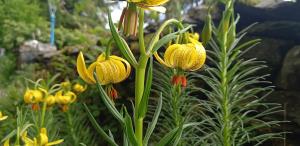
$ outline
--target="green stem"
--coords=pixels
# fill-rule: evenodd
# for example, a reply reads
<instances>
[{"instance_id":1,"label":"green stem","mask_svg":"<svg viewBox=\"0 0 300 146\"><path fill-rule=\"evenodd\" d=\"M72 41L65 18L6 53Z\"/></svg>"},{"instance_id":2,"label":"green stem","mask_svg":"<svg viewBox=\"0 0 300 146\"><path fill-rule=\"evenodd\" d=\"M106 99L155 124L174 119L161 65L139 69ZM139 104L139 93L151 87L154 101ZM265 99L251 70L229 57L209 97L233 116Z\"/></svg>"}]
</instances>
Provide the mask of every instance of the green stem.
<instances>
[{"instance_id":1,"label":"green stem","mask_svg":"<svg viewBox=\"0 0 300 146\"><path fill-rule=\"evenodd\" d=\"M146 54L145 46L144 37L144 12L143 8L140 8L139 15L139 32L138 30L139 43L140 53L144 55L145 54Z\"/></svg>"},{"instance_id":2,"label":"green stem","mask_svg":"<svg viewBox=\"0 0 300 146\"><path fill-rule=\"evenodd\" d=\"M139 105L141 101L143 95L144 89L144 85L146 68L149 57L145 55L141 55L140 59L139 64L136 70L135 87L135 133L139 146L142 146L143 142L143 118L138 118L138 113Z\"/></svg>"},{"instance_id":3,"label":"green stem","mask_svg":"<svg viewBox=\"0 0 300 146\"><path fill-rule=\"evenodd\" d=\"M111 55L111 46L114 39L112 38L111 38L108 43L107 46L106 50L105 51L105 59L108 60L110 55Z\"/></svg>"},{"instance_id":4,"label":"green stem","mask_svg":"<svg viewBox=\"0 0 300 146\"><path fill-rule=\"evenodd\" d=\"M46 102L43 102L42 113L41 119L41 123L40 128L43 128L44 126L45 116L46 112L47 104Z\"/></svg>"},{"instance_id":5,"label":"green stem","mask_svg":"<svg viewBox=\"0 0 300 146\"><path fill-rule=\"evenodd\" d=\"M166 27L172 24L176 24L176 25L179 29L183 29L184 27L181 23L181 22L175 19L170 19L166 21L160 26L160 27L155 34L153 38L149 44L148 48L147 52L148 50L147 55L148 53L149 55L152 50L154 46L159 39L160 35Z\"/></svg>"},{"instance_id":6,"label":"green stem","mask_svg":"<svg viewBox=\"0 0 300 146\"><path fill-rule=\"evenodd\" d=\"M222 56L221 59L221 72L222 76L221 79L221 83L222 87L221 87L223 99L223 104L222 102L223 110L222 108L223 115L223 119L224 129L222 135L223 133L224 142L224 146L230 146L231 144L230 135L231 137L230 116L229 102L228 95L228 90L227 86L228 84L227 77L228 67L227 69L228 59L228 54L226 44L227 37L227 33L225 33L223 37L224 39L221 45Z\"/></svg>"}]
</instances>

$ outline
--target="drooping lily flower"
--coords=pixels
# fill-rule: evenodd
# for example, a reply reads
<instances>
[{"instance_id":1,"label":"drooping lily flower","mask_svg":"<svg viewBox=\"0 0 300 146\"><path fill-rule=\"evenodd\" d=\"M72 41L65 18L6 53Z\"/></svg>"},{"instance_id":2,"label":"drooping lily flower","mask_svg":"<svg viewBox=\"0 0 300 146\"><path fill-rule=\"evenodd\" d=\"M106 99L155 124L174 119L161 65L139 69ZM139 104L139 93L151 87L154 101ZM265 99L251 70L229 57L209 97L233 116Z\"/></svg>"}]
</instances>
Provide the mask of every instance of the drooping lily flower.
<instances>
[{"instance_id":1,"label":"drooping lily flower","mask_svg":"<svg viewBox=\"0 0 300 146\"><path fill-rule=\"evenodd\" d=\"M82 93L83 92L87 89L87 86L84 86L80 84L76 83L77 84L73 85L73 91L77 93L78 94Z\"/></svg>"},{"instance_id":2,"label":"drooping lily flower","mask_svg":"<svg viewBox=\"0 0 300 146\"><path fill-rule=\"evenodd\" d=\"M39 108L39 101L40 103L43 99L43 95L42 91L36 89L36 90L27 89L24 95L24 99L25 103L30 104L32 104L32 109L34 110L38 110Z\"/></svg>"},{"instance_id":3,"label":"drooping lily flower","mask_svg":"<svg viewBox=\"0 0 300 146\"><path fill-rule=\"evenodd\" d=\"M112 55L107 59L105 58L105 54L101 54L97 59L96 61L91 64L87 69L85 63L85 61L82 52L80 52L77 59L77 70L79 74L80 77L86 82L90 84L94 84L97 82L96 81L93 75L95 71L101 85L115 84L120 82L126 79L129 75L131 71L131 67L129 63L125 60L124 59L117 56Z\"/></svg>"},{"instance_id":4,"label":"drooping lily flower","mask_svg":"<svg viewBox=\"0 0 300 146\"><path fill-rule=\"evenodd\" d=\"M166 50L164 54L164 59L163 59L159 56L157 52L153 54L158 61L158 62L168 67L172 68L177 69L180 71L194 71L199 69L204 65L206 58L206 53L205 49L201 43L195 39L200 38L196 35L189 35L189 43L185 44L174 44L169 46ZM186 87L187 85L187 81L186 77L182 74L177 74L172 77L171 82L174 85L181 85L182 87Z\"/></svg>"},{"instance_id":5,"label":"drooping lily flower","mask_svg":"<svg viewBox=\"0 0 300 146\"><path fill-rule=\"evenodd\" d=\"M49 95L44 99L44 103L45 101L48 107L49 107L53 106L56 102L55 96L51 95Z\"/></svg>"},{"instance_id":6,"label":"drooping lily flower","mask_svg":"<svg viewBox=\"0 0 300 146\"><path fill-rule=\"evenodd\" d=\"M76 101L77 97L76 94L70 91L69 91L65 93L64 94L62 90L58 91L55 95L56 103L60 104L61 106L62 104L62 111L65 112L70 108L68 107L69 105L70 104Z\"/></svg>"},{"instance_id":7,"label":"drooping lily flower","mask_svg":"<svg viewBox=\"0 0 300 146\"><path fill-rule=\"evenodd\" d=\"M23 142L25 143L25 146L48 146L57 145L63 142L64 140L62 139L51 142L50 143L48 137L47 133L47 129L45 128L41 128L40 130L39 137L37 138L31 139L27 137L27 132L24 132L21 137Z\"/></svg>"},{"instance_id":8,"label":"drooping lily flower","mask_svg":"<svg viewBox=\"0 0 300 146\"><path fill-rule=\"evenodd\" d=\"M8 117L9 116L4 116L0 110L0 121L6 120Z\"/></svg>"},{"instance_id":9,"label":"drooping lily flower","mask_svg":"<svg viewBox=\"0 0 300 146\"><path fill-rule=\"evenodd\" d=\"M95 70L96 74L96 75L101 85L106 85L115 84L120 82L124 80L129 76L131 71L131 67L129 63L125 60L124 59L117 56L112 55L106 58L105 54L101 54L97 59L96 61L91 64L87 69L85 63L85 61L82 52L80 52L77 59L77 70L79 74L80 77L86 82L90 84L94 84L97 82L96 81L93 75ZM110 87L107 91L108 95L113 99L117 99L117 93L115 89L111 86Z\"/></svg>"},{"instance_id":10,"label":"drooping lily flower","mask_svg":"<svg viewBox=\"0 0 300 146\"><path fill-rule=\"evenodd\" d=\"M200 42L194 40L193 43L183 44L174 44L168 47L164 55L164 61L156 52L154 55L157 60L162 64L168 67L176 69L180 69L186 71L194 71L200 69L203 65L205 61L206 57L206 52L204 48Z\"/></svg>"}]
</instances>

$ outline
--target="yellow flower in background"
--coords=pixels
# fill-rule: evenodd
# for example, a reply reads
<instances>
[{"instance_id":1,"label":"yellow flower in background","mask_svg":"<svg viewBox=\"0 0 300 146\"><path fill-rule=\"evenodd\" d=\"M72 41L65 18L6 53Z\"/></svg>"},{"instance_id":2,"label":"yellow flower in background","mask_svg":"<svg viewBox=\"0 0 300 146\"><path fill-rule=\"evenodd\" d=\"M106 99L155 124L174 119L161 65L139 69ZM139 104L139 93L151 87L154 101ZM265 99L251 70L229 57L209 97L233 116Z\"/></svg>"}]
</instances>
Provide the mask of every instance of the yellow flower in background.
<instances>
[{"instance_id":1,"label":"yellow flower in background","mask_svg":"<svg viewBox=\"0 0 300 146\"><path fill-rule=\"evenodd\" d=\"M63 112L66 112L69 108L69 104L70 104L76 101L77 97L76 94L70 91L69 91L65 93L64 94L62 90L60 91L58 91L55 96L56 102L57 103L61 105L63 107L61 107Z\"/></svg>"},{"instance_id":2,"label":"yellow flower in background","mask_svg":"<svg viewBox=\"0 0 300 146\"><path fill-rule=\"evenodd\" d=\"M73 91L74 91L79 94L80 93L84 92L87 88L87 86L84 86L80 84L76 83L77 84L73 85Z\"/></svg>"},{"instance_id":3,"label":"yellow flower in background","mask_svg":"<svg viewBox=\"0 0 300 146\"><path fill-rule=\"evenodd\" d=\"M193 39L189 39L191 43L185 44L174 44L168 47L165 52L164 55L164 61L157 53L157 52L154 54L155 58L162 64L168 67L188 71L193 71L197 70L201 68L205 62L206 58L206 53L205 49L201 43L196 40Z\"/></svg>"},{"instance_id":4,"label":"yellow flower in background","mask_svg":"<svg viewBox=\"0 0 300 146\"><path fill-rule=\"evenodd\" d=\"M118 83L126 79L129 75L131 71L131 67L129 63L125 60L124 59L117 56L111 55L106 61L106 58L104 54L102 54L98 57L96 61L91 64L87 69L85 63L85 61L82 52L80 52L77 59L77 70L79 74L80 77L86 82L90 84L94 84L97 82L96 81L93 75L94 75L94 71L96 71L96 75L101 85L113 84Z\"/></svg>"},{"instance_id":5,"label":"yellow flower in background","mask_svg":"<svg viewBox=\"0 0 300 146\"><path fill-rule=\"evenodd\" d=\"M66 81L61 83L61 87L66 90L70 89L72 85L70 81Z\"/></svg>"},{"instance_id":6,"label":"yellow flower in background","mask_svg":"<svg viewBox=\"0 0 300 146\"><path fill-rule=\"evenodd\" d=\"M4 143L4 145L2 146L10 146L9 142L10 144L10 139L7 139Z\"/></svg>"},{"instance_id":7,"label":"yellow flower in background","mask_svg":"<svg viewBox=\"0 0 300 146\"><path fill-rule=\"evenodd\" d=\"M0 110L0 121L6 120L8 117L9 116L4 116Z\"/></svg>"},{"instance_id":8,"label":"yellow flower in background","mask_svg":"<svg viewBox=\"0 0 300 146\"><path fill-rule=\"evenodd\" d=\"M41 102L43 98L43 94L42 91L38 90L33 90L27 89L24 95L24 99L25 103L35 104L36 103Z\"/></svg>"},{"instance_id":9,"label":"yellow flower in background","mask_svg":"<svg viewBox=\"0 0 300 146\"><path fill-rule=\"evenodd\" d=\"M56 102L55 96L51 95L48 95L44 100L45 103L46 101L47 106L51 106L55 104Z\"/></svg>"},{"instance_id":10,"label":"yellow flower in background","mask_svg":"<svg viewBox=\"0 0 300 146\"><path fill-rule=\"evenodd\" d=\"M70 91L69 91L64 94L63 93L62 89L61 91L58 91L55 96L56 100L57 103L60 104L64 105L69 104L75 102L76 98L77 98L76 94Z\"/></svg>"},{"instance_id":11,"label":"yellow flower in background","mask_svg":"<svg viewBox=\"0 0 300 146\"><path fill-rule=\"evenodd\" d=\"M22 135L21 137L23 142L25 143L25 146L48 146L57 145L63 142L64 140L62 139L51 142L50 143L48 137L47 133L47 129L45 128L41 128L39 135L39 137L37 138L31 139L27 137L27 132L25 131ZM40 140L37 140L38 139Z\"/></svg>"},{"instance_id":12,"label":"yellow flower in background","mask_svg":"<svg viewBox=\"0 0 300 146\"><path fill-rule=\"evenodd\" d=\"M57 145L63 142L65 140L61 139L51 142L49 142L47 134L47 129L45 128L41 128L40 133L40 142L42 146L46 146Z\"/></svg>"},{"instance_id":13,"label":"yellow flower in background","mask_svg":"<svg viewBox=\"0 0 300 146\"><path fill-rule=\"evenodd\" d=\"M162 5L169 1L170 0L126 0L131 3L135 3L138 6L145 9L152 10L160 12L165 13L166 9L167 8L160 6Z\"/></svg>"}]
</instances>

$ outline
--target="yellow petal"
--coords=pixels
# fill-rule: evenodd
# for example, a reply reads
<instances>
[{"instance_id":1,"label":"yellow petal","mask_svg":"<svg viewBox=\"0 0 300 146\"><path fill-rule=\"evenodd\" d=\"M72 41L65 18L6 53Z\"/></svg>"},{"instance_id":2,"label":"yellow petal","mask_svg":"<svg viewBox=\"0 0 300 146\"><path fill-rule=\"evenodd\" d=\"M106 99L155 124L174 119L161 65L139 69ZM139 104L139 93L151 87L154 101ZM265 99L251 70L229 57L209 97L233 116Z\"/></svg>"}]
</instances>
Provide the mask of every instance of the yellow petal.
<instances>
[{"instance_id":1,"label":"yellow petal","mask_svg":"<svg viewBox=\"0 0 300 146\"><path fill-rule=\"evenodd\" d=\"M130 75L131 71L131 67L129 63L129 62L122 58L117 56L109 56L113 59L118 60L124 63L126 68L126 77L124 78L126 78Z\"/></svg>"},{"instance_id":2,"label":"yellow petal","mask_svg":"<svg viewBox=\"0 0 300 146\"><path fill-rule=\"evenodd\" d=\"M195 47L198 55L197 59L198 63L193 67L189 70L193 71L200 69L204 64L206 59L206 53L205 49L201 43L200 44L202 45L196 45Z\"/></svg>"},{"instance_id":3,"label":"yellow petal","mask_svg":"<svg viewBox=\"0 0 300 146\"><path fill-rule=\"evenodd\" d=\"M142 7L145 9L155 11L162 13L165 13L166 12L166 8L162 6L155 6L153 7Z\"/></svg>"},{"instance_id":4,"label":"yellow petal","mask_svg":"<svg viewBox=\"0 0 300 146\"><path fill-rule=\"evenodd\" d=\"M127 0L127 2L130 2L135 3L145 1L143 0Z\"/></svg>"},{"instance_id":5,"label":"yellow petal","mask_svg":"<svg viewBox=\"0 0 300 146\"><path fill-rule=\"evenodd\" d=\"M156 59L159 63L168 67L170 67L158 54L156 51L154 54L153 54Z\"/></svg>"},{"instance_id":6,"label":"yellow petal","mask_svg":"<svg viewBox=\"0 0 300 146\"><path fill-rule=\"evenodd\" d=\"M144 0L142 3L149 6L158 6L164 4L170 0Z\"/></svg>"},{"instance_id":7,"label":"yellow petal","mask_svg":"<svg viewBox=\"0 0 300 146\"><path fill-rule=\"evenodd\" d=\"M10 139L7 139L4 143L4 145L2 146L10 146L9 141L10 143Z\"/></svg>"},{"instance_id":8,"label":"yellow petal","mask_svg":"<svg viewBox=\"0 0 300 146\"><path fill-rule=\"evenodd\" d=\"M82 52L80 52L77 58L77 70L80 77L86 82L90 84L94 84L95 82L96 81L92 80L93 78L91 79L88 75L88 73L86 67L84 58Z\"/></svg>"},{"instance_id":9,"label":"yellow petal","mask_svg":"<svg viewBox=\"0 0 300 146\"><path fill-rule=\"evenodd\" d=\"M59 140L57 140L53 142L51 142L45 145L48 146L57 145L63 142L65 140L61 139Z\"/></svg>"}]
</instances>

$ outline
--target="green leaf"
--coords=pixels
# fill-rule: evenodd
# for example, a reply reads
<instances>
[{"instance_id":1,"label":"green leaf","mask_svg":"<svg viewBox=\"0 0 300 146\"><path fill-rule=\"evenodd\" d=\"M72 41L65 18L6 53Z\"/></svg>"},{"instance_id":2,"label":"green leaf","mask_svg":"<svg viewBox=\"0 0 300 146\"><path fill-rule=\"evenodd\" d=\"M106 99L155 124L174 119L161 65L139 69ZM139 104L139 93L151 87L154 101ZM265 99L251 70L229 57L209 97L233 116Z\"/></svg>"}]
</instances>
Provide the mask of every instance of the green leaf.
<instances>
[{"instance_id":1,"label":"green leaf","mask_svg":"<svg viewBox=\"0 0 300 146\"><path fill-rule=\"evenodd\" d=\"M155 145L158 146L163 146L170 145L173 141L173 140L177 134L178 132L179 130L180 132L180 127L177 127L175 128L165 135L158 143L158 144Z\"/></svg>"},{"instance_id":2,"label":"green leaf","mask_svg":"<svg viewBox=\"0 0 300 146\"><path fill-rule=\"evenodd\" d=\"M147 72L146 84L145 87L141 101L138 108L138 118L144 118L147 112L148 106L148 102L151 89L153 76L153 59L151 56L150 60L149 65Z\"/></svg>"},{"instance_id":3,"label":"green leaf","mask_svg":"<svg viewBox=\"0 0 300 146\"><path fill-rule=\"evenodd\" d=\"M94 77L96 80L96 84L98 88L98 89L100 92L101 96L100 96L102 100L106 106L116 119L122 124L124 124L124 120L122 116L119 112L115 107L113 102L112 102L110 98L102 87L100 83L99 82L98 78L95 72L94 73Z\"/></svg>"},{"instance_id":4,"label":"green leaf","mask_svg":"<svg viewBox=\"0 0 300 146\"><path fill-rule=\"evenodd\" d=\"M85 109L92 124L98 133L109 143L113 146L118 146L115 142L113 138L107 135L103 129L102 129L93 116L90 111L86 104L83 104Z\"/></svg>"},{"instance_id":5,"label":"green leaf","mask_svg":"<svg viewBox=\"0 0 300 146\"><path fill-rule=\"evenodd\" d=\"M159 98L157 107L156 109L152 120L151 123L149 123L144 139L143 145L146 145L144 146L148 145L148 140L149 142L150 137L154 130L158 120L162 107L162 101L163 103L162 97L162 93L161 93Z\"/></svg>"},{"instance_id":6,"label":"green leaf","mask_svg":"<svg viewBox=\"0 0 300 146\"><path fill-rule=\"evenodd\" d=\"M122 54L126 59L132 66L136 67L138 63L137 62L133 54L125 40L120 36L117 30L112 21L111 15L112 14L108 13L109 23L110 29L113 37L118 47Z\"/></svg>"},{"instance_id":7,"label":"green leaf","mask_svg":"<svg viewBox=\"0 0 300 146\"><path fill-rule=\"evenodd\" d=\"M124 117L125 123L125 128L126 134L131 144L135 145L133 146L138 146L137 138L136 138L132 124L132 120L125 107L125 119Z\"/></svg>"}]
</instances>

